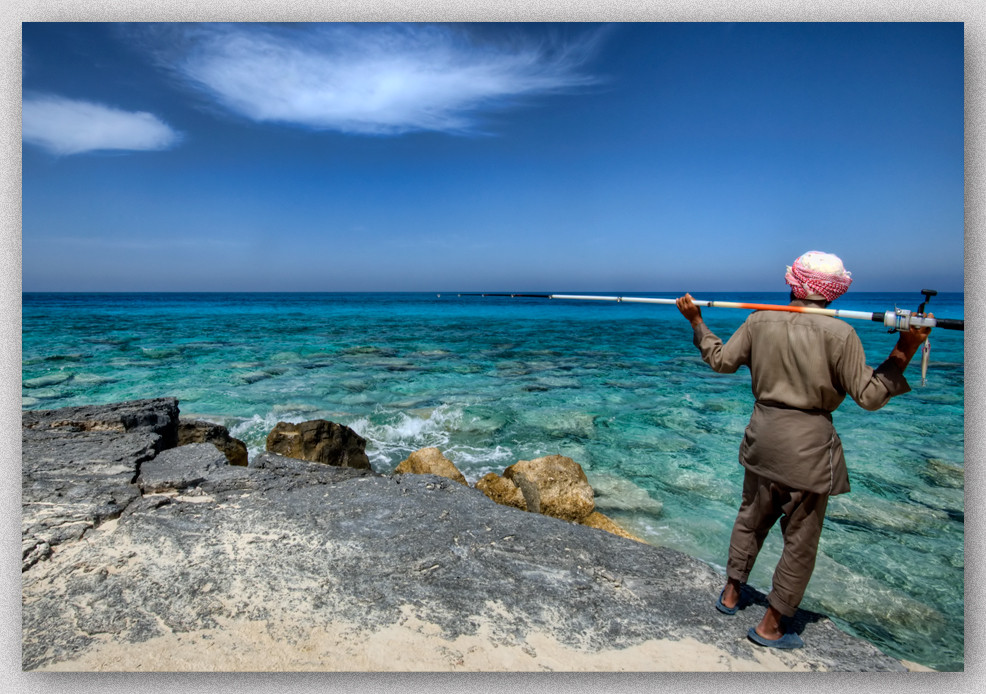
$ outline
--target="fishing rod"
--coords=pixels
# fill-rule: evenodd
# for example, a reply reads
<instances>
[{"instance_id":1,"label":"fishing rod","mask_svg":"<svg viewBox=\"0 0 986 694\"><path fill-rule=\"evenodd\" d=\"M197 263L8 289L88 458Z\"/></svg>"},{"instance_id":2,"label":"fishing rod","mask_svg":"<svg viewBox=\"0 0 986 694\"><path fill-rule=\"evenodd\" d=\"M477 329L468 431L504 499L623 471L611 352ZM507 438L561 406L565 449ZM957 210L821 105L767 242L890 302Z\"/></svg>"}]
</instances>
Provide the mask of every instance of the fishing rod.
<instances>
[{"instance_id":1,"label":"fishing rod","mask_svg":"<svg viewBox=\"0 0 986 694\"><path fill-rule=\"evenodd\" d=\"M964 331L964 320L931 317L925 314L925 308L932 297L938 295L936 290L922 289L924 300L915 312L897 307L892 311L878 312L856 311L805 306L783 305L693 299L693 303L700 307L731 308L754 310L766 310L821 315L839 318L866 320L881 323L893 332L907 330L912 327L930 327ZM460 293L459 296L536 298L587 301L611 301L621 303L639 303L669 305L676 305L676 299L665 298L588 295L514 293ZM925 385L930 353L930 340L926 338L922 346L921 371L921 386Z\"/></svg>"},{"instance_id":2,"label":"fishing rod","mask_svg":"<svg viewBox=\"0 0 986 694\"><path fill-rule=\"evenodd\" d=\"M822 315L841 318L865 320L882 323L893 332L908 329L912 327L933 327L955 330L964 330L964 320L929 317L924 314L924 309L931 296L938 295L936 290L921 290L926 298L917 311L896 308L892 311L878 312L855 311L840 309L832 309L808 306L781 305L693 299L694 304L700 307L729 308L778 311ZM457 296L537 298L564 300L593 301L610 301L622 303L637 303L675 305L676 299L664 298L617 296L520 293L461 293Z\"/></svg>"}]
</instances>

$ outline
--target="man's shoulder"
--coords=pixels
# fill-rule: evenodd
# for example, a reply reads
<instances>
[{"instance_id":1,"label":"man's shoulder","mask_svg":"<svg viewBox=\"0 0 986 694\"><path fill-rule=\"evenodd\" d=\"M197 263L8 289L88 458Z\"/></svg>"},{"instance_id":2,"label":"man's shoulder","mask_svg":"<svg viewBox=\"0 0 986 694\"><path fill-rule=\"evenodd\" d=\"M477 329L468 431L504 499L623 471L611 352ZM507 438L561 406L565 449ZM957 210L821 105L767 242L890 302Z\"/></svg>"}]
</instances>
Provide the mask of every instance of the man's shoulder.
<instances>
[{"instance_id":1,"label":"man's shoulder","mask_svg":"<svg viewBox=\"0 0 986 694\"><path fill-rule=\"evenodd\" d=\"M751 323L778 324L787 324L801 326L805 328L822 332L834 337L845 338L855 333L854 328L844 320L830 316L815 314L781 311L760 310L751 314L747 320Z\"/></svg>"}]
</instances>

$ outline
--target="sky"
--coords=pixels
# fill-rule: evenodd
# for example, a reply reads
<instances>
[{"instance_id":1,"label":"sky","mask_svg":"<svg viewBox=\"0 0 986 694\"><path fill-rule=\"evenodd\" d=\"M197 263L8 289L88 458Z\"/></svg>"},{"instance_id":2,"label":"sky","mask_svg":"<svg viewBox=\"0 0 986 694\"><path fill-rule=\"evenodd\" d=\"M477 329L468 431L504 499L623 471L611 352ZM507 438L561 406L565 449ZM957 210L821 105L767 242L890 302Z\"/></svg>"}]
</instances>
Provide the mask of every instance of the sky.
<instances>
[{"instance_id":1,"label":"sky","mask_svg":"<svg viewBox=\"0 0 986 694\"><path fill-rule=\"evenodd\" d=\"M855 291L962 291L964 259L963 27L961 23L326 24L23 24L22 283L23 291L785 291L784 268L806 250L837 253L853 275Z\"/></svg>"}]
</instances>

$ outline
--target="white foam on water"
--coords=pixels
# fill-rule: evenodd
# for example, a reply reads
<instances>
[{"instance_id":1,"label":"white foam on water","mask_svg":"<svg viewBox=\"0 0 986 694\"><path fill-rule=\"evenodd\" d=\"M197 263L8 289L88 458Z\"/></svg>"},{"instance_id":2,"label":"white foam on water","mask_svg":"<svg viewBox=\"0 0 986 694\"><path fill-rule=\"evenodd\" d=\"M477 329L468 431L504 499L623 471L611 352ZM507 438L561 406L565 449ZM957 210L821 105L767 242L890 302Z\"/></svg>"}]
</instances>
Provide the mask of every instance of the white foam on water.
<instances>
[{"instance_id":1,"label":"white foam on water","mask_svg":"<svg viewBox=\"0 0 986 694\"><path fill-rule=\"evenodd\" d=\"M402 412L370 415L358 418L349 424L350 428L373 444L375 448L384 451L390 450L411 451L426 447L441 447L449 442L450 436L463 416L461 409L441 405L430 412L429 416L425 417Z\"/></svg>"},{"instance_id":2,"label":"white foam on water","mask_svg":"<svg viewBox=\"0 0 986 694\"><path fill-rule=\"evenodd\" d=\"M503 468L517 461L516 455L510 448L503 445L478 446L455 442L456 435L461 434L464 417L463 406L443 404L433 409L421 409L409 412L379 412L352 420L348 425L368 442L366 452L375 470L388 472L411 453L422 448L436 447L457 466L469 479L478 478L491 471L502 472Z\"/></svg>"},{"instance_id":3,"label":"white foam on water","mask_svg":"<svg viewBox=\"0 0 986 694\"><path fill-rule=\"evenodd\" d=\"M475 482L491 472L502 475L504 469L517 462L518 458L510 448L498 445L491 449L466 446L454 446L444 453L460 470L471 484L475 484Z\"/></svg>"}]
</instances>

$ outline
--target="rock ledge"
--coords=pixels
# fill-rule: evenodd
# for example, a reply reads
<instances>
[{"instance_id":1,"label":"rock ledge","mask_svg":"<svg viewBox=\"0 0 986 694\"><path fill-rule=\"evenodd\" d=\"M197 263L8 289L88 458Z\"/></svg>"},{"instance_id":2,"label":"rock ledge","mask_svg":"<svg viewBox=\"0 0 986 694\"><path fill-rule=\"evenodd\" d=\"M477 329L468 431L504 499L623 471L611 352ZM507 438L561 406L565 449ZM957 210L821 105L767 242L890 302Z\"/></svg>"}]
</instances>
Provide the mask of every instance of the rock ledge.
<instances>
[{"instance_id":1,"label":"rock ledge","mask_svg":"<svg viewBox=\"0 0 986 694\"><path fill-rule=\"evenodd\" d=\"M221 643L258 669L279 668L262 642L291 651L302 669L346 669L339 658L359 640L354 631L323 648L314 638L332 624L348 624L365 636L403 627L453 644L466 637L482 640L490 659L476 667L491 670L524 669L509 653L528 658L531 669L581 669L577 657L570 664L538 659L533 647L548 638L585 656L664 643L701 644L738 669L764 669L766 660L792 670L905 671L903 664L840 630L822 615L800 612L795 621L808 646L800 651L768 654L745 638L746 628L760 619L766 604L762 594L748 593L749 605L736 617L725 617L712 607L724 577L707 565L673 550L646 545L558 519L497 505L480 491L434 474L384 476L362 468L334 467L264 452L246 467L232 465L212 443L175 447L179 408L173 398L23 415L23 486L22 665L24 669L90 669L114 648L122 653L116 669L223 669L224 658L203 662L166 658L156 645L167 641L201 645L192 649L201 660L208 645ZM212 640L220 633L252 634L258 638L236 642ZM448 671L462 666L464 655L448 660Z\"/></svg>"}]
</instances>

